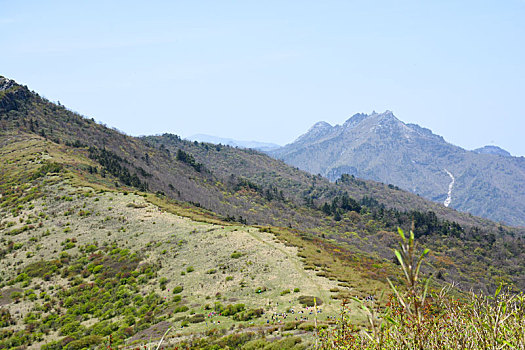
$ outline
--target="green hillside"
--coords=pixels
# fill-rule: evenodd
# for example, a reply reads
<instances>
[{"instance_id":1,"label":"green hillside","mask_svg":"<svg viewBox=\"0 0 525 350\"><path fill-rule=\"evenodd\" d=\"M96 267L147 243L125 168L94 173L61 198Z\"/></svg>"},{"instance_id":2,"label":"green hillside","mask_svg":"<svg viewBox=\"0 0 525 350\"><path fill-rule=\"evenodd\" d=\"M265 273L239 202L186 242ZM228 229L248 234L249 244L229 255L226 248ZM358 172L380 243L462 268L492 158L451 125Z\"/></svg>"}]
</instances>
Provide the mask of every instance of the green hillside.
<instances>
[{"instance_id":1,"label":"green hillside","mask_svg":"<svg viewBox=\"0 0 525 350\"><path fill-rule=\"evenodd\" d=\"M175 343L186 341L188 336L212 335L207 341L212 342L232 334L244 334L243 341L263 335L302 334L295 341L307 346L310 339L303 331L311 328L313 317L303 300L315 297L322 308L317 320L324 325L337 315L339 307L338 294L344 291L352 292L337 281L322 277L318 268L306 269L297 247L277 239L268 229L223 222L200 210L170 203L161 197L124 187L111 188L114 178L91 174L83 169L96 165L76 149L72 151L32 135L10 135L8 143L3 143L1 155L8 165L3 168L2 208L1 295L0 304L3 316L1 346L8 347L26 345L30 348L81 348L90 342L100 345L110 334L115 344L141 344L160 337L169 327L173 328L167 341ZM385 287L380 283L370 283L370 293ZM295 312L286 319L271 316L291 311ZM356 312L356 321L364 323L365 319ZM300 249L315 249L306 243Z\"/></svg>"},{"instance_id":2,"label":"green hillside","mask_svg":"<svg viewBox=\"0 0 525 350\"><path fill-rule=\"evenodd\" d=\"M308 346L312 340L312 300L315 296L322 313L317 314L320 327L333 322L342 298L376 296L387 290L386 276L399 277L391 249L397 243L396 228L414 226L419 242L433 250L423 273L433 274L436 285L456 281L463 289L493 290L501 281L522 290L525 286L523 232L448 209L391 186L346 176L334 184L254 151L182 140L174 134L141 138L130 137L52 103L12 81L0 77L0 170L1 300L0 346L6 347L29 346L33 348L72 349L105 342L110 335L116 344L144 344L172 327L167 340L173 344L193 341L195 346L256 343L263 335L269 340L287 342L285 348ZM357 324L364 324L367 318L356 310L351 316ZM287 318L271 316L287 312Z\"/></svg>"}]
</instances>

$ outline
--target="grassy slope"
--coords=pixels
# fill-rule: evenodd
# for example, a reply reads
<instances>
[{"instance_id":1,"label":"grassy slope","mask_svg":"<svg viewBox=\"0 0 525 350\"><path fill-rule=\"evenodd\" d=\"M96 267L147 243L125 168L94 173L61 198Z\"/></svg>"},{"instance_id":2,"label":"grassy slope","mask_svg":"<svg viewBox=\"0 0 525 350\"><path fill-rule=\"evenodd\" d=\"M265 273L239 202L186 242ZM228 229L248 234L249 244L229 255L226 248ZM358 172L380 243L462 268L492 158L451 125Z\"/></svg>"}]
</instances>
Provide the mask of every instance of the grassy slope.
<instances>
[{"instance_id":1,"label":"grassy slope","mask_svg":"<svg viewBox=\"0 0 525 350\"><path fill-rule=\"evenodd\" d=\"M16 135L4 141L1 154L8 165L2 170L12 184L23 183L23 192L35 194L29 198L17 196L17 203L12 202L2 208L1 235L5 246L16 248L5 250L0 263L1 278L4 283L2 305L12 316L15 324L2 330L22 330L28 326L27 316L37 314L41 320L52 314L67 315L70 310L67 306L43 311L39 308L48 301L62 303L60 289L68 290L79 284L80 273L64 274L60 269L47 280L40 276L14 281L30 265L42 261L66 260L73 262L110 247L129 250L130 254L137 253L141 256L140 265L156 266L154 277L138 287L138 294L145 296L155 292L161 302L150 325L143 325L129 332L128 340L146 341L152 333L172 324L177 328L194 313L208 313L206 305L213 307L216 301L224 305L242 303L249 309L264 308L264 317L244 322L235 321L230 317L215 317L173 333L172 337L183 339L185 334L202 333L214 328L227 330L233 328L244 331L243 327L266 327L266 320L272 312L282 313L290 308L305 310L297 301L300 295L316 296L324 302L320 322L338 313L339 302L331 298L343 290L352 291L327 278L318 276L314 268L305 271L304 263L298 255L298 248L284 243L273 234L250 226L229 225L214 219L207 219L206 214L165 202L162 198L120 191L108 190L112 180L76 170L92 162L77 149L70 150L37 137L28 135ZM65 164L65 170L58 174L45 176L32 180L32 176L45 162L59 162ZM32 340L31 348L38 348L53 339L65 339L65 333L58 326ZM80 318L82 326L89 330L105 318L86 314ZM178 286L183 286L182 302L173 302L171 291ZM83 278L83 283L96 283L96 273ZM123 322L119 314L105 320L118 324ZM194 217L197 221L170 213L171 210ZM99 247L89 254L82 248L90 245ZM188 311L172 312L178 306L188 306ZM23 295L18 302L11 294L17 291ZM159 280L167 278L165 289L160 289ZM307 244L303 244L302 250L314 250ZM381 288L376 282L371 281L370 287ZM231 258L234 252L242 253L239 258ZM262 293L256 293L256 288L267 289ZM152 204L150 200L158 202L162 207ZM220 325L213 325L212 321L221 321ZM292 292L281 295L286 289ZM32 300L33 292L38 298Z\"/></svg>"},{"instance_id":2,"label":"grassy slope","mask_svg":"<svg viewBox=\"0 0 525 350\"><path fill-rule=\"evenodd\" d=\"M430 209L439 218L462 224L462 233L455 236L444 234L441 229L449 224L443 222L423 233L422 241L434 251L431 268L425 271L439 271L440 278L461 283L464 288L488 289L502 281L514 282L523 287L523 241L516 237L524 234L517 229L505 227L442 207L407 193L381 184L353 179L333 184L324 179L307 174L256 152L183 141L175 137L149 138L143 139L130 137L72 113L63 107L52 104L18 86L15 94L5 94L4 100L11 101L9 106L0 112L3 116L0 126L9 133L18 132L44 135L48 139L68 145L65 149L88 156L87 146L108 150L120 158L118 166L135 175L154 192L159 191L178 203L190 202L210 210L206 217L230 218L247 223L280 227L279 231L288 231L290 239L305 232L312 235L318 244L328 245L331 252L336 249L347 253L341 256L347 266L360 269L362 273L382 279L392 266L391 248L395 246L394 232L398 225L406 229L416 217L410 212L401 215L377 209L364 207L359 214L351 211L341 212L341 221L319 210L323 203L332 201L336 196L346 192L357 200L369 195L385 206L409 211L417 208L423 214ZM178 160L176 154L180 148L205 165L198 172L195 166ZM332 271L327 265L322 271L336 279L348 280L343 268ZM313 200L314 208L305 205L305 196ZM92 163L100 171L104 171L104 165ZM311 254L307 259L314 263L317 258ZM267 191L273 192L272 199L267 196ZM122 186L122 177L117 180ZM419 221L416 230L421 228ZM191 206L185 205L192 212Z\"/></svg>"},{"instance_id":3,"label":"grassy slope","mask_svg":"<svg viewBox=\"0 0 525 350\"><path fill-rule=\"evenodd\" d=\"M78 141L110 150L128 161L121 163L132 172L139 173L138 167L153 175L139 178L148 182L151 190L165 192L167 196L146 194L146 199L166 211L192 219L193 224L212 223L229 230L232 223L223 222L226 216L242 217L252 224L268 226L277 239L296 248L305 268L319 277L325 276L338 284L340 291L332 292L334 296L379 294L385 287L384 278L393 272L390 249L396 242L391 226L386 226L387 219L375 219L370 212L345 212L339 221L317 209L304 206L302 199L305 190L316 196L318 205L345 190L358 200L361 195L371 195L400 207L405 199L409 206L421 204L425 209L425 201L383 185L354 179L349 183L331 184L324 180L299 171L258 153L226 147L217 150L211 145L180 142L162 147L151 139L143 140L126 136L30 95L19 107L4 114L0 124L3 130L0 139L2 158L8 166L0 168L2 179L7 179L1 185L3 211L18 215L26 209L27 201L37 197L48 185L32 190L31 174L43 166L42 160L52 160L65 165L67 171L60 176L68 178L68 186L136 192L108 173L105 178L100 176L103 167L97 161L90 159L87 147L80 144L70 145ZM521 262L524 250L522 241L500 232L497 225L436 208L438 215L449 215L468 227L481 226L481 231L467 231L464 237L452 237L434 233L421 240L433 249L433 256L426 271L440 270L440 278L464 282L464 287L484 288L501 280L524 284ZM3 221L4 244L9 255L17 253L10 248L9 241L16 237L24 237L32 229L15 236L5 234L29 224L26 217L24 225L11 219ZM195 156L196 160L205 164L205 171L196 171L192 166L176 160L176 151L180 148ZM112 236L118 233L124 235L135 226L141 227L141 222L134 222L123 232L120 228L126 225L122 222L110 230ZM274 188L284 193L284 199L267 199L263 191ZM256 184L260 190L238 185L242 177ZM184 202L190 201L214 210L217 214ZM135 213L142 208L125 207L126 213ZM76 215L70 224L75 225L78 220L92 220ZM64 232L65 226L55 234L72 235L74 231ZM267 247L273 241L265 240L257 249ZM88 167L97 167L98 174L89 173ZM161 261L170 255L166 247ZM218 276L222 271L216 272L203 277ZM208 271L207 266L187 275L200 271ZM237 172L236 177L231 181L231 172ZM250 234L239 227L237 232ZM205 240L210 238L204 235L196 237ZM16 223L8 228L7 221ZM251 234L264 235L257 230ZM185 248L199 249L193 245ZM37 135L43 133L48 139ZM19 204L24 208L17 210Z\"/></svg>"}]
</instances>

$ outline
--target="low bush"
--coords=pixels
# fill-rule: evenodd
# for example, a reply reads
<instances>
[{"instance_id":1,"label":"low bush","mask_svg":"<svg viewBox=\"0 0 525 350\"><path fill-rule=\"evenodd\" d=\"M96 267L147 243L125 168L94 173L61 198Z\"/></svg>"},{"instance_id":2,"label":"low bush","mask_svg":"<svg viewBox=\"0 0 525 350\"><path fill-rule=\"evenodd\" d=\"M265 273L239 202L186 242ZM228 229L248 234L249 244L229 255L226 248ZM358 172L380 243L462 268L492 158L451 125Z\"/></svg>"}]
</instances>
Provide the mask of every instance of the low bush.
<instances>
[{"instance_id":1,"label":"low bush","mask_svg":"<svg viewBox=\"0 0 525 350\"><path fill-rule=\"evenodd\" d=\"M241 257L242 257L243 254L239 252L234 251L231 255L232 260L233 259L237 259Z\"/></svg>"},{"instance_id":2,"label":"low bush","mask_svg":"<svg viewBox=\"0 0 525 350\"><path fill-rule=\"evenodd\" d=\"M242 312L238 313L233 316L233 319L237 321L248 321L257 318L261 317L264 313L264 310L261 308L257 309L252 309Z\"/></svg>"},{"instance_id":3,"label":"low bush","mask_svg":"<svg viewBox=\"0 0 525 350\"><path fill-rule=\"evenodd\" d=\"M245 310L245 305L243 304L238 304L232 305L234 304L230 304L226 306L222 312L222 315L225 316L231 316L237 314L237 313Z\"/></svg>"},{"instance_id":4,"label":"low bush","mask_svg":"<svg viewBox=\"0 0 525 350\"><path fill-rule=\"evenodd\" d=\"M205 321L205 316L202 314L196 314L194 315L187 320L191 323L200 323Z\"/></svg>"},{"instance_id":5,"label":"low bush","mask_svg":"<svg viewBox=\"0 0 525 350\"><path fill-rule=\"evenodd\" d=\"M311 307L315 305L319 306L323 304L323 302L320 298L312 296L299 296L298 299L299 303L303 304L305 306Z\"/></svg>"},{"instance_id":6,"label":"low bush","mask_svg":"<svg viewBox=\"0 0 525 350\"><path fill-rule=\"evenodd\" d=\"M177 306L174 310L173 312L176 313L185 312L189 310L189 308L187 306L183 305L179 306Z\"/></svg>"}]
</instances>

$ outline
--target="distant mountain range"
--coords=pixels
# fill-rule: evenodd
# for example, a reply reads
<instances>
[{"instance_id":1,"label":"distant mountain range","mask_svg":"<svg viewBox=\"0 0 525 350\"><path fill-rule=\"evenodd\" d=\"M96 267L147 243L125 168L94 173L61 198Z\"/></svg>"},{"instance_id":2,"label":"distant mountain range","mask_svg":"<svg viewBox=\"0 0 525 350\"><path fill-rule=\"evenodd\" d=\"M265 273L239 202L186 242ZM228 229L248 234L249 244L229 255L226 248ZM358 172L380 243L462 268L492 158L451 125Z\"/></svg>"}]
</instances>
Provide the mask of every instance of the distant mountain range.
<instances>
[{"instance_id":1,"label":"distant mountain range","mask_svg":"<svg viewBox=\"0 0 525 350\"><path fill-rule=\"evenodd\" d=\"M406 124L396 118L392 112L388 111L383 113L355 114L343 124L333 126L325 122L318 122L292 143L268 153L273 156L310 173L323 175L333 181L346 174L394 185L456 209L513 225L525 226L525 157L512 157L507 151L495 146L487 146L473 151L469 151L446 142L441 136L432 133L432 131L415 124Z\"/></svg>"},{"instance_id":2,"label":"distant mountain range","mask_svg":"<svg viewBox=\"0 0 525 350\"><path fill-rule=\"evenodd\" d=\"M246 141L236 140L228 138L224 138L210 135L202 134L198 134L185 138L191 141L195 141L208 143L219 144L235 147L254 149L259 151L268 152L280 148L281 146L273 143L269 143L253 141Z\"/></svg>"}]
</instances>

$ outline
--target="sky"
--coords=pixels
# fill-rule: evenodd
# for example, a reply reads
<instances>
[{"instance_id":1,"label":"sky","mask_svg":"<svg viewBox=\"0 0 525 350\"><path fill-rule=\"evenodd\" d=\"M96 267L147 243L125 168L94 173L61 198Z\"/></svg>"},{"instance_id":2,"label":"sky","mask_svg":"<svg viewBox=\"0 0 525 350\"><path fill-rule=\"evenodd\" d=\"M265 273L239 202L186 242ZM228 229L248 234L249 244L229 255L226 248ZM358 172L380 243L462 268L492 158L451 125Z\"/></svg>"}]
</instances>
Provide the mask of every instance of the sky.
<instances>
[{"instance_id":1,"label":"sky","mask_svg":"<svg viewBox=\"0 0 525 350\"><path fill-rule=\"evenodd\" d=\"M525 156L525 0L475 1L373 1L246 0L240 1L24 1L0 0L0 75L14 79L52 101L59 101L70 109L132 135L145 135L169 132L186 137L200 133L237 139L271 142L283 145L291 142L320 120L339 125L355 113L391 110L401 121L419 124L444 137L447 141L468 149L495 144L518 156Z\"/></svg>"}]
</instances>

